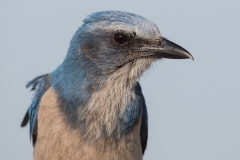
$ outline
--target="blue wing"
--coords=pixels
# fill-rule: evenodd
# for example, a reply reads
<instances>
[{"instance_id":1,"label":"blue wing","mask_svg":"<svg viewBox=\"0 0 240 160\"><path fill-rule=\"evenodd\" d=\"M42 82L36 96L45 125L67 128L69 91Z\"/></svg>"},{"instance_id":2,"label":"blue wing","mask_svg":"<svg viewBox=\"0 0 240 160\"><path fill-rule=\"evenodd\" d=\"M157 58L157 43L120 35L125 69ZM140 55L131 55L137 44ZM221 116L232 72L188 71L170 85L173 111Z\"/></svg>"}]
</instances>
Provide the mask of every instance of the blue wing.
<instances>
[{"instance_id":1,"label":"blue wing","mask_svg":"<svg viewBox=\"0 0 240 160\"><path fill-rule=\"evenodd\" d=\"M43 95L48 89L50 86L50 79L47 73L46 75L39 76L34 79L31 81L26 85L27 87L32 86L33 86L32 90L34 90L33 99L32 97L32 102L22 122L21 126L23 127L27 125L28 121L30 121L30 135L32 138L33 145L35 144L37 137L37 116L39 105L40 102Z\"/></svg>"},{"instance_id":2,"label":"blue wing","mask_svg":"<svg viewBox=\"0 0 240 160\"><path fill-rule=\"evenodd\" d=\"M137 94L141 97L142 109L142 116L141 123L140 134L142 149L142 150L143 155L146 149L148 136L148 116L147 109L144 97L142 93L140 84L138 82L135 89Z\"/></svg>"}]
</instances>

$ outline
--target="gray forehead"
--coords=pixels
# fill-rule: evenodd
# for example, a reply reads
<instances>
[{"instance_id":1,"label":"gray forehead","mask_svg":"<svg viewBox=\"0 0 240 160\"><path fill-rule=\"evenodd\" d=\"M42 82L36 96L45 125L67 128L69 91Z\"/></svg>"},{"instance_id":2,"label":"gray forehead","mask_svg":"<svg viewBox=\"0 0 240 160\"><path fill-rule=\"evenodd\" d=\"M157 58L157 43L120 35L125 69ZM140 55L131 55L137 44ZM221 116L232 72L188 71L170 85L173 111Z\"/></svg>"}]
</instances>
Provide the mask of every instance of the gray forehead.
<instances>
[{"instance_id":1,"label":"gray forehead","mask_svg":"<svg viewBox=\"0 0 240 160\"><path fill-rule=\"evenodd\" d=\"M160 34L160 32L158 28L155 24L143 17L132 13L119 11L103 11L101 12L97 12L90 15L85 19L83 20L84 24L96 23L101 22L115 23L120 22L118 23L129 25L147 30L149 31L156 32L159 34Z\"/></svg>"},{"instance_id":2,"label":"gray forehead","mask_svg":"<svg viewBox=\"0 0 240 160\"><path fill-rule=\"evenodd\" d=\"M128 23L132 24L137 23L150 23L151 25L151 22L143 17L132 13L119 11L104 11L100 12L97 12L90 15L85 19L84 20L83 22L86 24L86 23L90 23L102 21L109 21L107 22L115 21Z\"/></svg>"}]
</instances>

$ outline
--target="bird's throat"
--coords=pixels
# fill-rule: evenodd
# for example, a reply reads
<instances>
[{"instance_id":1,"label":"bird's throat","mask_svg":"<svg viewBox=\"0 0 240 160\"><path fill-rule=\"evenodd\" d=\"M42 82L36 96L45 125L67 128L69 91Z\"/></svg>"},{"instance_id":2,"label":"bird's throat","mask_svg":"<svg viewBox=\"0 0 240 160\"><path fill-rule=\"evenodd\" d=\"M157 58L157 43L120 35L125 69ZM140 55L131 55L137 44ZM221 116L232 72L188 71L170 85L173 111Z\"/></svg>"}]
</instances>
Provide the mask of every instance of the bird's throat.
<instances>
[{"instance_id":1,"label":"bird's throat","mask_svg":"<svg viewBox=\"0 0 240 160\"><path fill-rule=\"evenodd\" d=\"M93 141L100 140L111 137L119 140L123 138L133 127L139 117L141 110L141 103L138 96L135 92L134 87L130 88L125 81L108 81L104 84L98 85L85 81L82 77L81 80L75 78L75 80L70 83L66 83L70 75L61 78L57 77L59 81L53 81L55 82L52 86L57 93L59 98L60 109L65 117L66 122L70 125L73 130L79 130L80 135L87 141Z\"/></svg>"}]
</instances>

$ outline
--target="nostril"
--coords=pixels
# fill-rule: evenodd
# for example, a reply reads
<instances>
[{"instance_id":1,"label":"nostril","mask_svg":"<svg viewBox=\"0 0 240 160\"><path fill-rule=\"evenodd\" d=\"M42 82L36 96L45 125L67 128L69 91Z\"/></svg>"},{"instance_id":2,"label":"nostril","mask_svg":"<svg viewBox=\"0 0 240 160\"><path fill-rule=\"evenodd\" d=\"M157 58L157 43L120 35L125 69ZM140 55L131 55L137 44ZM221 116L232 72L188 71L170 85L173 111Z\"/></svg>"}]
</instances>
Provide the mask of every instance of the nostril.
<instances>
[{"instance_id":1,"label":"nostril","mask_svg":"<svg viewBox=\"0 0 240 160\"><path fill-rule=\"evenodd\" d=\"M162 39L158 39L158 45L162 45Z\"/></svg>"},{"instance_id":2,"label":"nostril","mask_svg":"<svg viewBox=\"0 0 240 160\"><path fill-rule=\"evenodd\" d=\"M136 35L136 32L133 32L135 38Z\"/></svg>"}]
</instances>

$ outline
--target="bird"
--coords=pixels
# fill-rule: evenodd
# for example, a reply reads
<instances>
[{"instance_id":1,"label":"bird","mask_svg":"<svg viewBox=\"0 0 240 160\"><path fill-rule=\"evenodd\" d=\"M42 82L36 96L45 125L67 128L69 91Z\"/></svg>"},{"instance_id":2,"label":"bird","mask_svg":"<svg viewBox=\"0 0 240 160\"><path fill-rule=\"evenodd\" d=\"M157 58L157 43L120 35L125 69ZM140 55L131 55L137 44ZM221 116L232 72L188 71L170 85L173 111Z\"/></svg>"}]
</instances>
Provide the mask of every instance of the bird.
<instances>
[{"instance_id":1,"label":"bird","mask_svg":"<svg viewBox=\"0 0 240 160\"><path fill-rule=\"evenodd\" d=\"M74 34L65 58L57 68L51 72L37 77L28 83L26 87L32 87L33 93L32 101L21 124L22 127L26 126L29 120L30 126L30 137L34 147L33 159L37 160L67 160L135 160L141 160L146 149L148 136L148 117L146 103L139 83L139 79L144 72L155 62L163 58L174 59L193 59L193 57L187 50L173 42L163 37L157 25L145 18L139 15L122 11L99 11L91 14L84 19L82 25Z\"/></svg>"}]
</instances>

